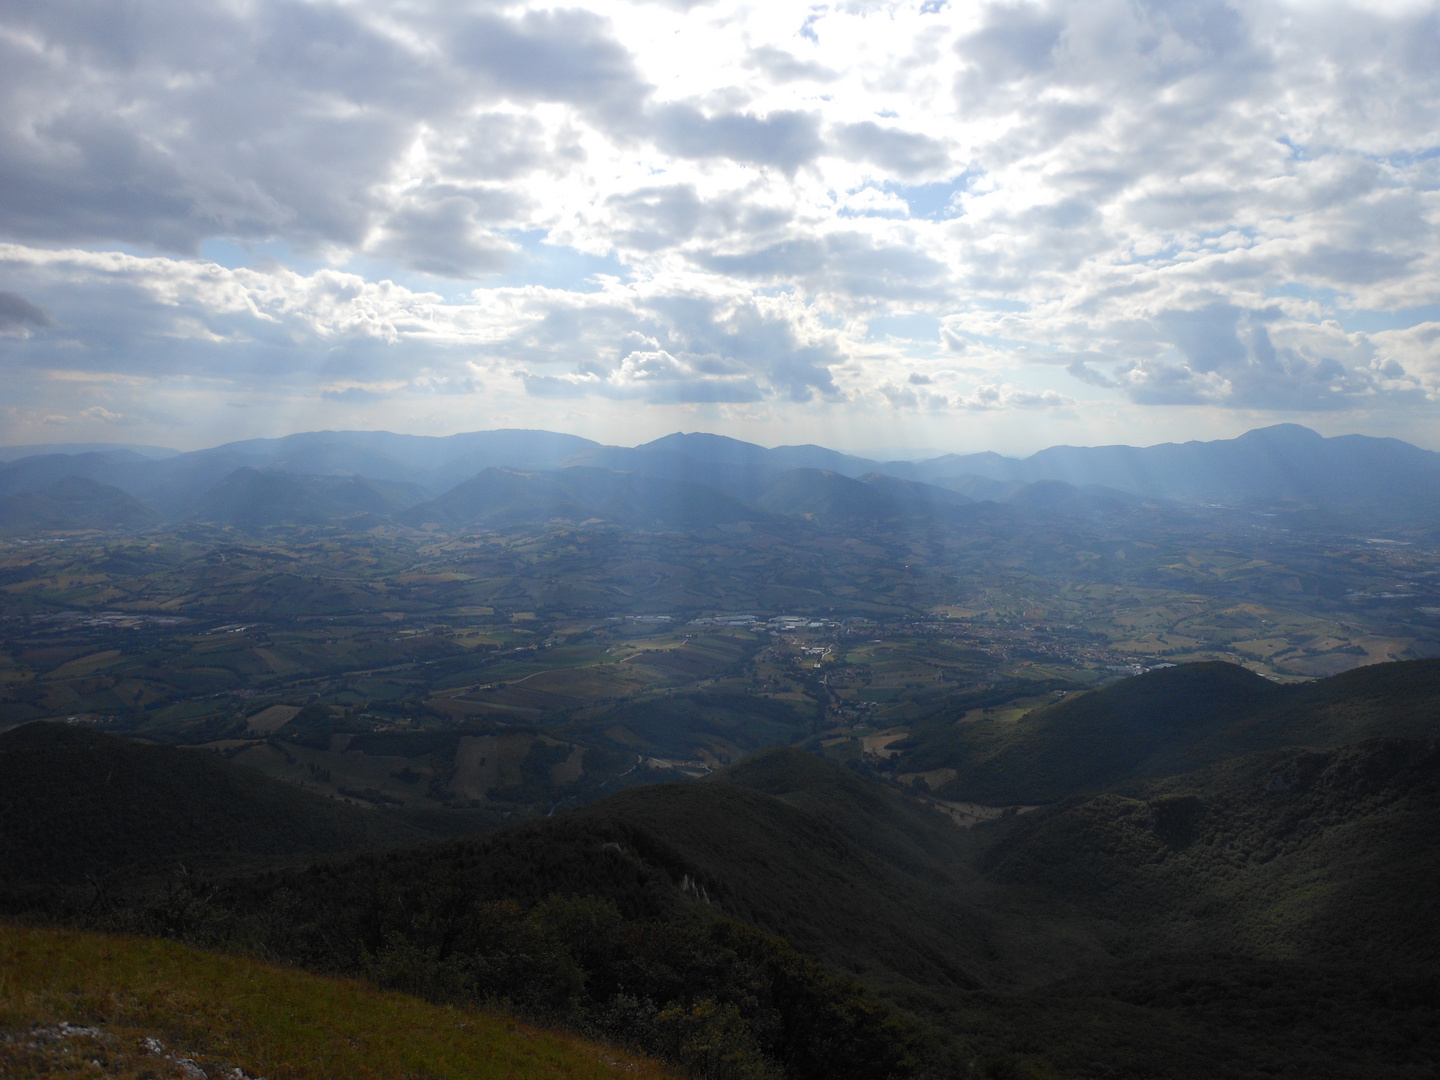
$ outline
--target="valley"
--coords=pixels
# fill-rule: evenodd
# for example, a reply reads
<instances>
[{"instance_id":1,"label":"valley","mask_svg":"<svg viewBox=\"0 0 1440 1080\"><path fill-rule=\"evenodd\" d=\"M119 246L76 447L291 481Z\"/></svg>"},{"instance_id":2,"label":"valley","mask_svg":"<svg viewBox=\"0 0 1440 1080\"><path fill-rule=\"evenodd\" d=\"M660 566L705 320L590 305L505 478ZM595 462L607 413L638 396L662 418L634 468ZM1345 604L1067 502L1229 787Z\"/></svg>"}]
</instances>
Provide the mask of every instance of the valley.
<instances>
[{"instance_id":1,"label":"valley","mask_svg":"<svg viewBox=\"0 0 1440 1080\"><path fill-rule=\"evenodd\" d=\"M798 522L745 533L651 534L563 526L433 540L392 531L355 534L291 527L254 532L166 531L0 544L0 723L55 717L159 740L212 747L270 774L340 797L422 807L492 802L500 814L543 812L637 780L699 774L767 745L823 740L832 755L853 734L900 730L964 703L970 716L1017 716L1046 699L1167 664L1225 659L1283 683L1440 651L1440 621L1422 610L1440 603L1440 555L1423 543L1241 533L1205 549L1160 514L1139 542L1133 522L1057 525L1036 536L1026 522L959 524L940 537L893 535L877 528L857 539ZM310 704L324 710L334 742L287 742L280 712ZM488 756L484 778L455 754L505 730L504 749ZM1102 550L1081 578L1064 556L1076 547Z\"/></svg>"}]
</instances>

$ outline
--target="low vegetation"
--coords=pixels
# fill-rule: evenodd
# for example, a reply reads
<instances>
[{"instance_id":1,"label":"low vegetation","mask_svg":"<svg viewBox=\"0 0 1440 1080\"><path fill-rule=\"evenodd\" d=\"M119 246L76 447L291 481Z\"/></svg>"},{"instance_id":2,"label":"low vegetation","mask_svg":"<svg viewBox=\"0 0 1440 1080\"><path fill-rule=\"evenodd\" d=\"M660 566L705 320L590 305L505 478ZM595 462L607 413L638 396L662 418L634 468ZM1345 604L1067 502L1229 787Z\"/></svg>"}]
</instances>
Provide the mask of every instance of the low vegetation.
<instances>
[{"instance_id":1,"label":"low vegetation","mask_svg":"<svg viewBox=\"0 0 1440 1080\"><path fill-rule=\"evenodd\" d=\"M0 1073L8 1077L115 1077L124 1080L198 1080L199 1075L297 1080L428 1078L435 1080L597 1080L616 1076L664 1079L675 1072L623 1049L533 1027L498 1012L435 1005L353 981L310 974L243 957L218 955L169 941L0 924Z\"/></svg>"}]
</instances>

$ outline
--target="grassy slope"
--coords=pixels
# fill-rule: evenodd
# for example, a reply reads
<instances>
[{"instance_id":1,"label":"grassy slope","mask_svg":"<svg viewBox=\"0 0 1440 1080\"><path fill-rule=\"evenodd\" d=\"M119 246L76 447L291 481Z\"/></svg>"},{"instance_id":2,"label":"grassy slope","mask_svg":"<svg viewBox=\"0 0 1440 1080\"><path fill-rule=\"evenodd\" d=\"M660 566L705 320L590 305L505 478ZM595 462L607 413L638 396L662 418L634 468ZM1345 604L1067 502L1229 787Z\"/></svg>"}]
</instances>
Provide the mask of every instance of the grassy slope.
<instances>
[{"instance_id":1,"label":"grassy slope","mask_svg":"<svg viewBox=\"0 0 1440 1080\"><path fill-rule=\"evenodd\" d=\"M23 1038L0 1042L0 1074L7 1076L95 1076L92 1058L112 1077L184 1076L178 1064L143 1052L140 1040L157 1037L169 1053L192 1059L214 1077L239 1067L248 1076L283 1080L400 1077L459 1078L598 1078L622 1075L659 1078L677 1075L636 1056L565 1035L545 1032L487 1012L435 1006L398 994L381 992L352 981L315 976L243 958L215 955L170 942L0 925L0 1033ZM60 1022L99 1028L103 1037L66 1039L29 1050L23 1034L35 1026L52 1027Z\"/></svg>"},{"instance_id":2,"label":"grassy slope","mask_svg":"<svg viewBox=\"0 0 1440 1080\"><path fill-rule=\"evenodd\" d=\"M0 735L0 889L82 882L87 874L102 874L142 860L202 853L269 855L336 852L425 840L428 835L382 813L356 808L263 776L209 753L149 745L65 725L41 722L25 725Z\"/></svg>"}]
</instances>

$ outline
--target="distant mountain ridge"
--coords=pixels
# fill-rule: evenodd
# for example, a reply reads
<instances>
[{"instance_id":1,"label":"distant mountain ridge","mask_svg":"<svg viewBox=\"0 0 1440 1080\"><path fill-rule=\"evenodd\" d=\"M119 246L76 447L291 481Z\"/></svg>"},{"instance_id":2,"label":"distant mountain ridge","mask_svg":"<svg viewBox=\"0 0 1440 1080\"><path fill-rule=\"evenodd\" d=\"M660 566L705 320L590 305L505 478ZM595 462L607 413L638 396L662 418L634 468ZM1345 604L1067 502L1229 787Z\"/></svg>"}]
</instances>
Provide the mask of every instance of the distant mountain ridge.
<instances>
[{"instance_id":1,"label":"distant mountain ridge","mask_svg":"<svg viewBox=\"0 0 1440 1080\"><path fill-rule=\"evenodd\" d=\"M1347 504L1373 505L1390 500L1423 498L1433 505L1440 499L1440 455L1394 439L1352 435L1326 438L1300 425L1286 424L1253 430L1231 440L1161 444L1153 446L1050 447L1022 460L992 454L954 455L912 464L908 476L940 484L948 477L973 476L1004 482L1062 481L1078 487L1101 486L1143 496L1240 504L1261 500L1300 500L1332 505ZM908 475L903 462L890 469L896 475Z\"/></svg>"},{"instance_id":2,"label":"distant mountain ridge","mask_svg":"<svg viewBox=\"0 0 1440 1080\"><path fill-rule=\"evenodd\" d=\"M376 432L310 432L164 456L156 448L72 447L61 453L51 446L0 465L0 497L37 492L76 476L123 492L164 519L210 521L242 526L397 521L453 528L596 519L633 527L687 528L778 515L833 525L906 519L945 523L973 502L1002 502L1026 511L1065 516L1126 512L1144 500L1307 511L1387 524L1440 522L1440 455L1397 440L1353 435L1327 438L1296 424L1254 430L1235 439L1150 446L1052 447L1020 460L991 453L944 456L920 462L878 462L811 445L768 448L711 433L676 433L633 448L607 446L576 436L536 430L494 430L435 437ZM143 514L103 527L90 517L34 513L0 502L0 529L137 527Z\"/></svg>"},{"instance_id":3,"label":"distant mountain ridge","mask_svg":"<svg viewBox=\"0 0 1440 1080\"><path fill-rule=\"evenodd\" d=\"M160 518L156 512L124 491L82 476L63 476L42 488L0 496L0 536L8 533L19 534L50 529L135 529L155 524Z\"/></svg>"}]
</instances>

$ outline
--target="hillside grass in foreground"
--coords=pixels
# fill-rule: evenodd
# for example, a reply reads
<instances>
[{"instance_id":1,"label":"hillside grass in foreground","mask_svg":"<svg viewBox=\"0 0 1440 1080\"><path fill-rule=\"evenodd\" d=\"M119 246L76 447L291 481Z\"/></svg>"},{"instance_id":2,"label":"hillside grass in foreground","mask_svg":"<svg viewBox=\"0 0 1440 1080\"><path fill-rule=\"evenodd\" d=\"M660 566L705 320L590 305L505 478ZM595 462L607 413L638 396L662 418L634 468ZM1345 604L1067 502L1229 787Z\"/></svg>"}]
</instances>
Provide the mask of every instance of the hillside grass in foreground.
<instances>
[{"instance_id":1,"label":"hillside grass in foreground","mask_svg":"<svg viewBox=\"0 0 1440 1080\"><path fill-rule=\"evenodd\" d=\"M494 1013L432 1005L401 994L381 992L354 981L316 976L246 958L213 954L168 941L0 924L0 1076L19 1077L198 1078L197 1066L211 1078L244 1076L284 1080L334 1078L543 1078L674 1077L678 1075L637 1056L560 1033L547 1032ZM94 1030L95 1034L73 1034L76 1027Z\"/></svg>"}]
</instances>

